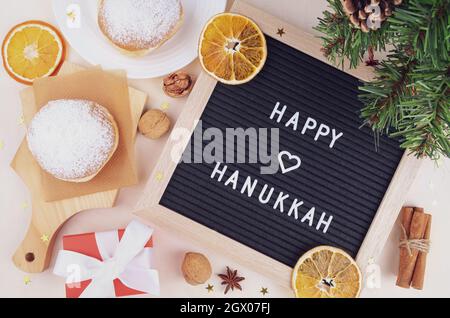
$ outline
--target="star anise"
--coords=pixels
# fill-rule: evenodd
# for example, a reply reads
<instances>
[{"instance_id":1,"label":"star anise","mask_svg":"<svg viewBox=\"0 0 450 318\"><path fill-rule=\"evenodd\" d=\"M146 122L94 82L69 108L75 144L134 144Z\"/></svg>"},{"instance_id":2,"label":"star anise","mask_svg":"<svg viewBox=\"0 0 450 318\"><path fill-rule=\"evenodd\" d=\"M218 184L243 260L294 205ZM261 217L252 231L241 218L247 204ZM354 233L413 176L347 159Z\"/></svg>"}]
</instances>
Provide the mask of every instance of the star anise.
<instances>
[{"instance_id":1,"label":"star anise","mask_svg":"<svg viewBox=\"0 0 450 318\"><path fill-rule=\"evenodd\" d=\"M233 291L235 287L236 288L242 291L242 286L238 283L242 281L246 278L237 275L237 270L232 270L227 266L226 274L218 274L219 277L223 280L221 284L226 286L224 293L225 295L230 289Z\"/></svg>"}]
</instances>

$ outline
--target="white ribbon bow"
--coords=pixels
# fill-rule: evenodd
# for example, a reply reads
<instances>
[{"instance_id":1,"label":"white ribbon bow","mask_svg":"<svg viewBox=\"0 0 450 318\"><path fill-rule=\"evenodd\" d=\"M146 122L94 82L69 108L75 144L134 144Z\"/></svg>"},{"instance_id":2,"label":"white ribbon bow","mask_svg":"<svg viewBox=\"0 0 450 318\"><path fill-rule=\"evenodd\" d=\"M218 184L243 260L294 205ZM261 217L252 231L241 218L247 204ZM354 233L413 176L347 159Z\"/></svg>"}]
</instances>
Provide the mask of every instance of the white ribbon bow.
<instances>
[{"instance_id":1,"label":"white ribbon bow","mask_svg":"<svg viewBox=\"0 0 450 318\"><path fill-rule=\"evenodd\" d=\"M103 261L76 252L63 250L59 251L53 272L55 274L66 278L66 283L75 283L91 279L90 283L79 297L91 298L98 297L115 297L115 291L113 281L117 278L127 287L150 294L159 295L159 283L158 272L150 268L149 260L151 249L144 248L153 233L153 229L137 221L132 221L127 227L120 241L119 241L117 231L95 233L97 246Z\"/></svg>"}]
</instances>

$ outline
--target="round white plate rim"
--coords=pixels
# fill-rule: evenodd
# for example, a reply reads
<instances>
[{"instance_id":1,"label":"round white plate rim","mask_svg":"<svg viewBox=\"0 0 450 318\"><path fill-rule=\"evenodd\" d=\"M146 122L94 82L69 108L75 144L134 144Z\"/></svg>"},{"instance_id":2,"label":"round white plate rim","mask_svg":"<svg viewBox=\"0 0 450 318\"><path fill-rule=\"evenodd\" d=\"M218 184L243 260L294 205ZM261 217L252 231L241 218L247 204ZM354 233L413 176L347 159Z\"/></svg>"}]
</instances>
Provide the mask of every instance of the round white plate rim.
<instances>
[{"instance_id":1,"label":"round white plate rim","mask_svg":"<svg viewBox=\"0 0 450 318\"><path fill-rule=\"evenodd\" d=\"M171 39L155 52L162 53L164 49L169 51L169 47L164 48L164 45L173 45L177 43L178 49L187 43L191 46L189 52L183 52L182 56L179 54L175 55L168 52L165 60L159 64L155 61L154 65L148 62L148 58L151 58L151 54L147 56L140 58L127 57L121 53L109 43L102 35L96 52L86 52L87 48L84 42L80 37L78 39L74 29L70 29L66 24L67 17L65 12L68 6L73 5L77 5L81 8L91 5L95 1L89 0L53 0L53 12L58 25L65 38L71 47L84 59L91 64L98 65L108 69L126 69L129 79L140 79L160 77L182 68L192 62L197 56L197 50L198 38L190 39L183 38L184 44L177 42L173 38ZM201 26L197 21L190 24L190 28L200 28L195 33L200 35L202 26L214 15L225 10L226 6L226 0L219 0L209 1L205 3L204 0L181 0L185 8L194 10L192 13L198 14L198 9L203 10L204 14L201 18L203 20ZM91 41L96 40L99 30L93 30L92 27L84 27L86 32L90 32ZM103 59L98 56L103 52L107 58ZM152 65L157 69L148 69ZM182 28L187 22L185 18ZM121 63L113 60L119 60Z\"/></svg>"}]
</instances>

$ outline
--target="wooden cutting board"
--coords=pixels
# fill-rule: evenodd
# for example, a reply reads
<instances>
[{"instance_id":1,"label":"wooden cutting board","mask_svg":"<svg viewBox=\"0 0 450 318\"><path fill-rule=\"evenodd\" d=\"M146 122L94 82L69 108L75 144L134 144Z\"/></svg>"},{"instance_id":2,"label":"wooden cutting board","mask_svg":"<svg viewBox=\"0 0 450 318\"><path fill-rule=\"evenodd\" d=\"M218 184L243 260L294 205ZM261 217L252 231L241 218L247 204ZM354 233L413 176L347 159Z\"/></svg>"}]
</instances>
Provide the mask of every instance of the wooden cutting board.
<instances>
[{"instance_id":1,"label":"wooden cutting board","mask_svg":"<svg viewBox=\"0 0 450 318\"><path fill-rule=\"evenodd\" d=\"M20 269L26 272L35 273L44 271L50 263L54 240L58 231L68 219L80 211L97 208L108 208L113 207L119 190L112 190L54 202L45 202L42 195L40 175L40 168L36 162L23 154L28 151L25 138L21 144L12 162L11 166L24 182L31 192L32 204L32 219L27 234L13 256L13 262ZM138 121L146 103L147 93L129 87L130 105L134 120L133 125L137 127ZM34 100L33 88L29 87L20 93L23 109L24 120L27 125L33 116ZM59 74L68 74L83 70L80 66L66 62L61 69Z\"/></svg>"}]
</instances>

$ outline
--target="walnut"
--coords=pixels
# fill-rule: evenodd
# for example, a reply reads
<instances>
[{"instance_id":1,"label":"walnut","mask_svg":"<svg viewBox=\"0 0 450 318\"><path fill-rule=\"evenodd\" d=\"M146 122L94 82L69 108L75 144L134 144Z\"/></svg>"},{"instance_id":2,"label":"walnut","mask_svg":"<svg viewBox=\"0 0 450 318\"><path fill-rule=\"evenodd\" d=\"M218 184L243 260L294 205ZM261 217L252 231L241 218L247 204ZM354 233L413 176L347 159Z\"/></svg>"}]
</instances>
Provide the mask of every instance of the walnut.
<instances>
[{"instance_id":1,"label":"walnut","mask_svg":"<svg viewBox=\"0 0 450 318\"><path fill-rule=\"evenodd\" d=\"M185 254L181 269L184 277L187 282L192 285L197 285L205 283L210 277L212 273L212 269L209 261L203 254L197 253L189 252Z\"/></svg>"},{"instance_id":2,"label":"walnut","mask_svg":"<svg viewBox=\"0 0 450 318\"><path fill-rule=\"evenodd\" d=\"M141 118L138 124L138 128L140 133L146 137L152 139L158 139L168 131L170 127L170 120L167 115L163 112L157 109L153 109L146 112Z\"/></svg>"},{"instance_id":3,"label":"walnut","mask_svg":"<svg viewBox=\"0 0 450 318\"><path fill-rule=\"evenodd\" d=\"M185 96L191 92L193 85L193 81L190 75L186 73L182 72L173 73L166 77L163 81L163 89L166 94L171 97L181 97Z\"/></svg>"}]
</instances>

